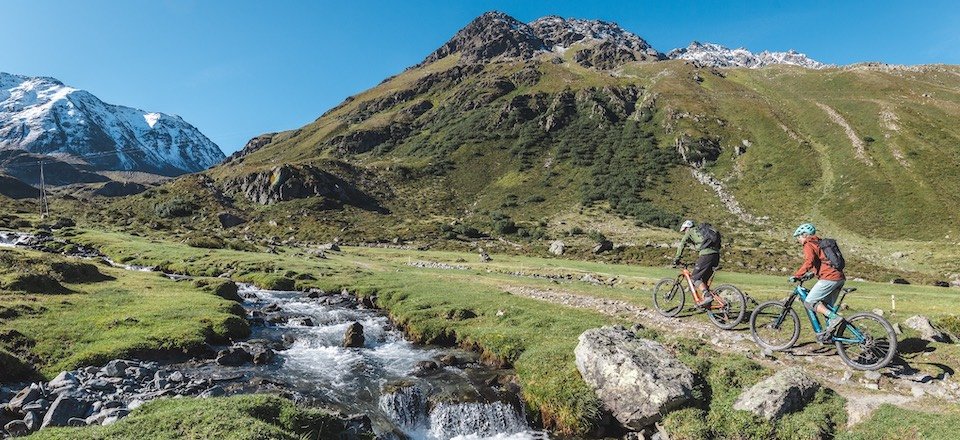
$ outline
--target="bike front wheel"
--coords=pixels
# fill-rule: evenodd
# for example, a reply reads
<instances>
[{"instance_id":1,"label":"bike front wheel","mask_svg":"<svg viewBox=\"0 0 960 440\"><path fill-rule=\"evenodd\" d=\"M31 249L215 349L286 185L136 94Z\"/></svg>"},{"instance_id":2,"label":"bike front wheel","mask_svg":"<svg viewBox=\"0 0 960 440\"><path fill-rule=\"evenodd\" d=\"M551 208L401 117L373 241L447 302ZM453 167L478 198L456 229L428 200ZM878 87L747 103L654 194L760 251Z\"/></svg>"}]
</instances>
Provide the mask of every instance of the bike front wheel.
<instances>
[{"instance_id":1,"label":"bike front wheel","mask_svg":"<svg viewBox=\"0 0 960 440\"><path fill-rule=\"evenodd\" d=\"M661 315L669 317L675 317L682 311L685 300L686 292L682 283L678 283L676 279L664 278L655 285L653 292L653 299L655 307Z\"/></svg>"},{"instance_id":2,"label":"bike front wheel","mask_svg":"<svg viewBox=\"0 0 960 440\"><path fill-rule=\"evenodd\" d=\"M759 304L750 316L749 325L753 338L757 344L764 348L775 351L787 350L795 345L800 335L800 321L796 311L791 308L785 308L783 303L779 301L770 301Z\"/></svg>"},{"instance_id":3,"label":"bike front wheel","mask_svg":"<svg viewBox=\"0 0 960 440\"><path fill-rule=\"evenodd\" d=\"M708 318L718 327L725 330L733 329L743 321L746 313L746 297L740 289L730 284L726 284L720 286L713 290L714 300L707 310Z\"/></svg>"},{"instance_id":4,"label":"bike front wheel","mask_svg":"<svg viewBox=\"0 0 960 440\"><path fill-rule=\"evenodd\" d=\"M839 355L844 362L853 368L861 370L876 370L884 367L890 363L897 354L897 341L896 334L891 324L883 318L875 314L867 312L861 312L846 318L846 323L842 324L833 337Z\"/></svg>"}]
</instances>

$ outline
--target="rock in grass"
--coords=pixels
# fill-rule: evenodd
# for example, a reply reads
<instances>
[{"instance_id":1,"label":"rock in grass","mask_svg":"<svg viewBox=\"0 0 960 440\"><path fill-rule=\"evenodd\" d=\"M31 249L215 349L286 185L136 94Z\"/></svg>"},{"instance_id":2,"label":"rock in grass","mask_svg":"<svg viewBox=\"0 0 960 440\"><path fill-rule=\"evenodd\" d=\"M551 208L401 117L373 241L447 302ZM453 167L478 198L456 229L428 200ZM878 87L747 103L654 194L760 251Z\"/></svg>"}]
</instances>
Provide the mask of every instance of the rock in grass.
<instances>
[{"instance_id":1,"label":"rock in grass","mask_svg":"<svg viewBox=\"0 0 960 440\"><path fill-rule=\"evenodd\" d=\"M217 214L217 218L222 228L226 229L243 224L246 220L234 214L227 212L221 212Z\"/></svg>"},{"instance_id":2,"label":"rock in grass","mask_svg":"<svg viewBox=\"0 0 960 440\"><path fill-rule=\"evenodd\" d=\"M734 404L734 409L748 411L753 413L767 420L777 420L786 414L800 410L812 400L820 385L816 380L799 367L792 367L781 371L749 388L740 395Z\"/></svg>"},{"instance_id":3,"label":"rock in grass","mask_svg":"<svg viewBox=\"0 0 960 440\"><path fill-rule=\"evenodd\" d=\"M563 255L565 251L565 244L563 241L557 240L551 243L549 249L549 253L554 255L559 256Z\"/></svg>"},{"instance_id":4,"label":"rock in grass","mask_svg":"<svg viewBox=\"0 0 960 440\"><path fill-rule=\"evenodd\" d=\"M70 419L76 417L84 417L89 405L84 402L71 397L63 396L59 396L50 407L42 421L41 428L45 428L51 426L67 426Z\"/></svg>"},{"instance_id":5,"label":"rock in grass","mask_svg":"<svg viewBox=\"0 0 960 440\"><path fill-rule=\"evenodd\" d=\"M903 322L904 325L919 332L922 339L930 341L950 343L950 336L935 327L927 317L920 315L914 315Z\"/></svg>"},{"instance_id":6,"label":"rock in grass","mask_svg":"<svg viewBox=\"0 0 960 440\"><path fill-rule=\"evenodd\" d=\"M634 333L620 326L591 329L581 334L575 351L576 365L586 383L592 387L603 404L623 426L633 430L640 430L660 420L662 415L683 405L691 399L694 382L693 372L657 342L637 337Z\"/></svg>"},{"instance_id":7,"label":"rock in grass","mask_svg":"<svg viewBox=\"0 0 960 440\"><path fill-rule=\"evenodd\" d=\"M363 326L357 322L353 322L347 329L344 336L343 346L349 348L356 348L363 347L365 340L363 330Z\"/></svg>"}]
</instances>

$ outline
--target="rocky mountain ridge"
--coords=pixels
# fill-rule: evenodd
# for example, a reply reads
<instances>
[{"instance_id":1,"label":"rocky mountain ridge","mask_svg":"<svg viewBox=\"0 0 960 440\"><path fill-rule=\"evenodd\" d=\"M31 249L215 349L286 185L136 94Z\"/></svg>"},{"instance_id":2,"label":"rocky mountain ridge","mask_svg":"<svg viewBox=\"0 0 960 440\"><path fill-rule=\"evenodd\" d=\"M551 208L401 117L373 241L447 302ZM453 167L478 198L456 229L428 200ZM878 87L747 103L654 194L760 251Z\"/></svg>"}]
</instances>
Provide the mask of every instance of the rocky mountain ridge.
<instances>
[{"instance_id":1,"label":"rocky mountain ridge","mask_svg":"<svg viewBox=\"0 0 960 440\"><path fill-rule=\"evenodd\" d=\"M670 59L679 59L697 62L706 66L726 68L732 67L760 68L772 65L791 65L813 69L823 69L831 66L812 59L806 55L792 50L784 52L777 52L763 51L759 53L754 53L744 48L731 49L718 44L693 41L689 46L672 50L666 56Z\"/></svg>"}]
</instances>

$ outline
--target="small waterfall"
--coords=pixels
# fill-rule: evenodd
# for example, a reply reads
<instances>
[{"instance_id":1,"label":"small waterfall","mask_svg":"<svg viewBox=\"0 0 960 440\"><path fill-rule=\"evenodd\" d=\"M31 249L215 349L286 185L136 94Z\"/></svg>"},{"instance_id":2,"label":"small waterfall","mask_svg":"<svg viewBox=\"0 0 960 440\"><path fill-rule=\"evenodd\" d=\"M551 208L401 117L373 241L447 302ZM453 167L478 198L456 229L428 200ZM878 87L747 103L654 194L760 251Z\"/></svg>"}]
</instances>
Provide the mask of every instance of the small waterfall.
<instances>
[{"instance_id":1,"label":"small waterfall","mask_svg":"<svg viewBox=\"0 0 960 440\"><path fill-rule=\"evenodd\" d=\"M449 439L457 437L484 438L507 434L526 432L530 430L523 416L509 404L502 402L490 403L442 403L436 406L430 414L430 437L440 439Z\"/></svg>"},{"instance_id":2,"label":"small waterfall","mask_svg":"<svg viewBox=\"0 0 960 440\"><path fill-rule=\"evenodd\" d=\"M24 244L28 241L34 237L32 235L23 233L7 231L0 231L0 246L9 247L19 246Z\"/></svg>"},{"instance_id":3,"label":"small waterfall","mask_svg":"<svg viewBox=\"0 0 960 440\"><path fill-rule=\"evenodd\" d=\"M399 388L392 392L383 394L379 397L379 408L393 421L402 429L407 430L415 430L426 422L427 416L427 402L424 394L420 387L414 385Z\"/></svg>"}]
</instances>

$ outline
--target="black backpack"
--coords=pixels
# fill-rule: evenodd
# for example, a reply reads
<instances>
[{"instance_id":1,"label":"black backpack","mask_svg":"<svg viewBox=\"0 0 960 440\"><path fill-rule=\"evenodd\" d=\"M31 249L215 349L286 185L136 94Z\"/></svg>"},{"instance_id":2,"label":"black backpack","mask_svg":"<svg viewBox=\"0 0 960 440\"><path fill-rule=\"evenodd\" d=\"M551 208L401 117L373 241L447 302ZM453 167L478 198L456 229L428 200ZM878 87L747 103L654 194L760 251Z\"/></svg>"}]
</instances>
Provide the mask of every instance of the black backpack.
<instances>
[{"instance_id":1,"label":"black backpack","mask_svg":"<svg viewBox=\"0 0 960 440\"><path fill-rule=\"evenodd\" d=\"M710 248L719 251L721 247L722 238L720 233L709 223L702 223L698 225L698 233L702 236L703 240L700 246L699 250Z\"/></svg>"},{"instance_id":2,"label":"black backpack","mask_svg":"<svg viewBox=\"0 0 960 440\"><path fill-rule=\"evenodd\" d=\"M836 241L835 239L824 238L819 241L819 246L827 260L826 263L838 270L843 270L845 266L845 261Z\"/></svg>"}]
</instances>

